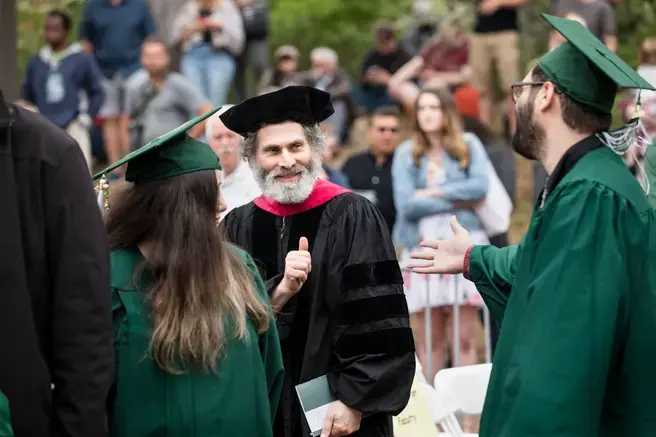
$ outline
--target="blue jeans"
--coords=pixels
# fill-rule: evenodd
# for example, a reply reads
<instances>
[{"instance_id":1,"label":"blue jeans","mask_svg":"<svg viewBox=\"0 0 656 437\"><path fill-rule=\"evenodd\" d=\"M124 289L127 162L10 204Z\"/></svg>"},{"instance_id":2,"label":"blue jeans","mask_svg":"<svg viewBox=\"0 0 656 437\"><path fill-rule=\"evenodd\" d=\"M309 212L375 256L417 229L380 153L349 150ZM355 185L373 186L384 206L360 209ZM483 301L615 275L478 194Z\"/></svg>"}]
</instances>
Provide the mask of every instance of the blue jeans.
<instances>
[{"instance_id":1,"label":"blue jeans","mask_svg":"<svg viewBox=\"0 0 656 437\"><path fill-rule=\"evenodd\" d=\"M214 106L221 106L227 103L230 86L235 74L236 64L235 58L229 53L225 51L215 51L208 43L204 43L192 47L190 50L183 54L180 65L181 71L200 92L211 101Z\"/></svg>"},{"instance_id":2,"label":"blue jeans","mask_svg":"<svg viewBox=\"0 0 656 437\"><path fill-rule=\"evenodd\" d=\"M379 107L390 106L394 106L398 103L388 94L386 87L381 87L363 86L359 84L355 84L352 88L351 93L351 98L354 104L364 108L369 112L373 111Z\"/></svg>"}]
</instances>

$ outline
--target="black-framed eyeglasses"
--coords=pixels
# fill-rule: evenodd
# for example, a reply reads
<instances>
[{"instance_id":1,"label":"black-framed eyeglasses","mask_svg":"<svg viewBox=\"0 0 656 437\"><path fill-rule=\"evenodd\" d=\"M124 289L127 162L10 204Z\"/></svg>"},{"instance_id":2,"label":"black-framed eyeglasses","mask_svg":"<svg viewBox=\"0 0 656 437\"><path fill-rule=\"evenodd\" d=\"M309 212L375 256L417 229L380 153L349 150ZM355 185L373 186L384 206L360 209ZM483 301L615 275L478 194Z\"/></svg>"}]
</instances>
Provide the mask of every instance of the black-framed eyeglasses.
<instances>
[{"instance_id":1,"label":"black-framed eyeglasses","mask_svg":"<svg viewBox=\"0 0 656 437\"><path fill-rule=\"evenodd\" d=\"M532 87L537 86L541 86L550 81L538 81L534 82L518 82L511 84L513 102L516 103L520 97L522 92L522 88L526 86L530 86ZM556 93L560 94L560 90L558 88L554 88Z\"/></svg>"},{"instance_id":2,"label":"black-framed eyeglasses","mask_svg":"<svg viewBox=\"0 0 656 437\"><path fill-rule=\"evenodd\" d=\"M545 81L539 81L535 82L518 82L511 84L513 102L517 102L520 97L522 92L522 88L528 86L534 87L535 86L541 86L545 84Z\"/></svg>"}]
</instances>

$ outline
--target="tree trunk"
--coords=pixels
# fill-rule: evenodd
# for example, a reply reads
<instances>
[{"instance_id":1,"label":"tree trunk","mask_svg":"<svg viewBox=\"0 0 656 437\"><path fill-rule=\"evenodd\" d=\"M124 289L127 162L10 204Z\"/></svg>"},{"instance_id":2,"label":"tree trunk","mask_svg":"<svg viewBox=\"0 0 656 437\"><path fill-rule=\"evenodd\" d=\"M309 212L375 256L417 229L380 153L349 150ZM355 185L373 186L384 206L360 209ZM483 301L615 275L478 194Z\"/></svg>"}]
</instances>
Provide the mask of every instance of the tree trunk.
<instances>
[{"instance_id":1,"label":"tree trunk","mask_svg":"<svg viewBox=\"0 0 656 437\"><path fill-rule=\"evenodd\" d=\"M17 99L19 95L18 85L17 46L17 7L16 0L0 0L0 53L2 58L0 64L0 87L7 101L13 101Z\"/></svg>"}]
</instances>

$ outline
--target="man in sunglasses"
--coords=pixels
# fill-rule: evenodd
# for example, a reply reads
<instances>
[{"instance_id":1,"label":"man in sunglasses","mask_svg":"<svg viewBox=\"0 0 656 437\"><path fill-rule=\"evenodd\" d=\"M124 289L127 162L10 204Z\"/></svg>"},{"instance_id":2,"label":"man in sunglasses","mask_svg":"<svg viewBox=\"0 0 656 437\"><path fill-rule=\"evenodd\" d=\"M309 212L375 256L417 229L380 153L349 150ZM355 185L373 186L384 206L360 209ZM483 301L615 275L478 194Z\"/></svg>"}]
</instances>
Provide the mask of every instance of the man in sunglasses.
<instances>
[{"instance_id":1,"label":"man in sunglasses","mask_svg":"<svg viewBox=\"0 0 656 437\"><path fill-rule=\"evenodd\" d=\"M655 89L578 22L542 15L568 41L542 57L523 82L513 85L517 125L512 147L524 157L541 162L549 177L535 207L529 228L519 245L502 248L471 244L468 232L452 219L453 239L421 244L436 250L412 254L413 258L427 260L411 266L415 272L441 274L462 273L474 283L501 329L480 426L480 437L550 436L567 437L656 436L656 375L653 364L656 357L656 275L654 252L656 245L656 213L621 156L647 146L641 139L642 128L636 119L617 131L611 131L611 112L618 88Z\"/></svg>"},{"instance_id":2,"label":"man in sunglasses","mask_svg":"<svg viewBox=\"0 0 656 437\"><path fill-rule=\"evenodd\" d=\"M220 119L220 115L234 105L227 105L209 118L206 123L206 141L218 156L222 166L221 194L227 208L221 212L220 219L233 209L248 203L262 194L259 187L247 162L240 157L239 146L242 137L226 127Z\"/></svg>"},{"instance_id":3,"label":"man in sunglasses","mask_svg":"<svg viewBox=\"0 0 656 437\"><path fill-rule=\"evenodd\" d=\"M376 205L382 214L391 233L396 217L396 212L393 199L391 169L394 152L400 142L400 113L396 107L382 107L375 110L370 118L368 136L370 148L349 158L344 165L342 171L347 177L352 190L366 197Z\"/></svg>"}]
</instances>

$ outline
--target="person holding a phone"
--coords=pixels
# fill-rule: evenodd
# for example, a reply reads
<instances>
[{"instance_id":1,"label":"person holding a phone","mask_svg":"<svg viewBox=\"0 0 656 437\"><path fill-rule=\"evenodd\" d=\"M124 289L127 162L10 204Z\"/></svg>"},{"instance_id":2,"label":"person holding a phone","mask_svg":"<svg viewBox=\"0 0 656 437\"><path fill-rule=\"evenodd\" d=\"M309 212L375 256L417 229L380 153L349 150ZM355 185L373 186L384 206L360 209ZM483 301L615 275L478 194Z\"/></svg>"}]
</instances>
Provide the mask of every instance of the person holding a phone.
<instances>
[{"instance_id":1,"label":"person holding a phone","mask_svg":"<svg viewBox=\"0 0 656 437\"><path fill-rule=\"evenodd\" d=\"M220 106L227 103L229 90L235 74L237 63L236 59L242 54L245 42L245 36L242 16L233 1L207 0L189 0L181 9L173 23L172 30L172 37L174 44L179 44L183 53L180 64L181 71L204 95L208 97L214 106Z\"/></svg>"}]
</instances>

